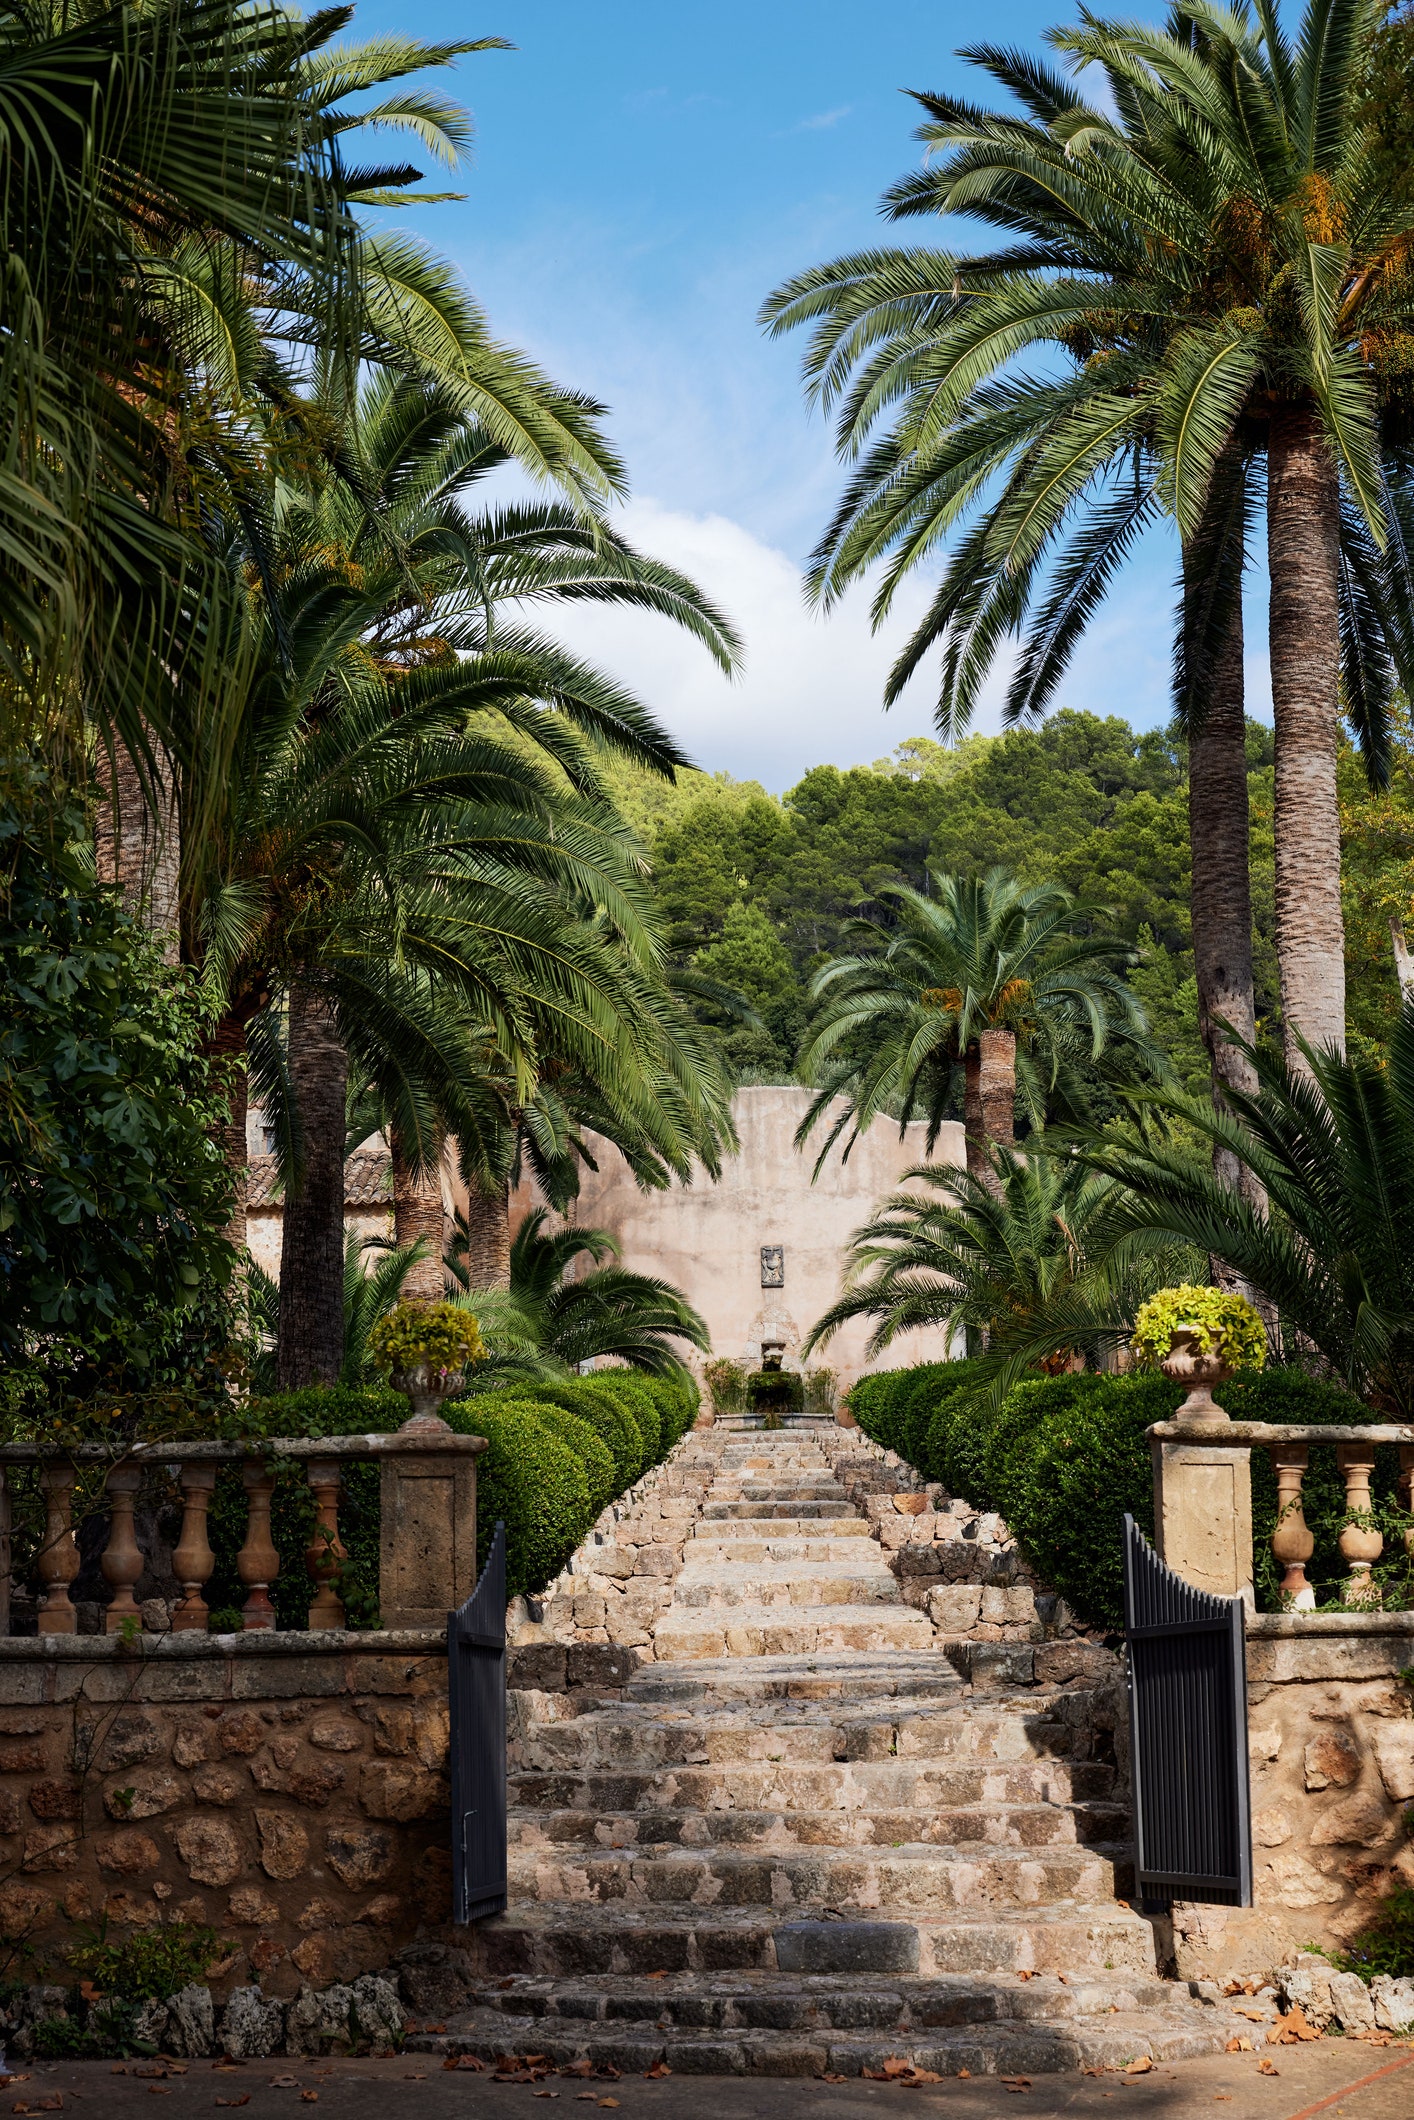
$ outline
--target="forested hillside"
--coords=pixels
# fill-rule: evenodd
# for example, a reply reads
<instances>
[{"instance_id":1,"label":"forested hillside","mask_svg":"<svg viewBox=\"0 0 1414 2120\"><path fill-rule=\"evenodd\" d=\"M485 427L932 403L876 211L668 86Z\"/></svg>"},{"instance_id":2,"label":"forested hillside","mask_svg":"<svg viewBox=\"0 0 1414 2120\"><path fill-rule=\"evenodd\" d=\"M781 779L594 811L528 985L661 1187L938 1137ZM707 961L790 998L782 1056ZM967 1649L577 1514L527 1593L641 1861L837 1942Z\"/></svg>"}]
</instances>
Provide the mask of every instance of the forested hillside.
<instances>
[{"instance_id":1,"label":"forested hillside","mask_svg":"<svg viewBox=\"0 0 1414 2120\"><path fill-rule=\"evenodd\" d=\"M767 1028L756 1032L704 1007L745 1080L789 1080L809 1011L807 985L816 966L845 943L854 918L890 919L884 885L898 878L925 889L927 866L973 874L1000 862L1030 881L1058 880L1079 895L1113 908L1116 925L1141 951L1130 977L1180 1075L1196 1094L1206 1091L1209 1071L1198 1037L1188 904L1190 874L1184 751L1162 731L1136 732L1119 718L1063 710L1038 729L969 740L953 751L924 738L907 742L869 768L815 767L781 798L725 775L683 774L674 789L621 775L622 805L646 839L678 957L748 996ZM1353 753L1342 766L1351 1034L1381 1044L1393 1019L1397 994L1387 920L1408 917L1414 883L1414 756L1405 727L1390 793L1372 798ZM1280 1023L1273 930L1271 730L1253 721L1248 726L1257 1007L1264 1031Z\"/></svg>"}]
</instances>

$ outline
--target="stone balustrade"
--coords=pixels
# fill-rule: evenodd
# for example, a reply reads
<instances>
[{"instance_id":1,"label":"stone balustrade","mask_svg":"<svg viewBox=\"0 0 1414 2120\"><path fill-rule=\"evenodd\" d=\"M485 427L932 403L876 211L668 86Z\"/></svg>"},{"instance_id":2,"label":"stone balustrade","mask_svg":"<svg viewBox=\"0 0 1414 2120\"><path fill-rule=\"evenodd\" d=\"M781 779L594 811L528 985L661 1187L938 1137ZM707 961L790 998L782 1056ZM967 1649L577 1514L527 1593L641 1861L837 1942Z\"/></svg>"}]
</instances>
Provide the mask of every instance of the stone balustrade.
<instances>
[{"instance_id":1,"label":"stone balustrade","mask_svg":"<svg viewBox=\"0 0 1414 2120\"><path fill-rule=\"evenodd\" d=\"M246 1534L235 1566L243 1588L242 1631L255 1634L277 1628L271 1591L283 1564L270 1529L272 1503L281 1464L302 1463L314 1503L314 1531L302 1555L282 1557L303 1567L315 1588L306 1624L313 1631L343 1630L347 1621L338 1583L347 1555L339 1534L339 1502L345 1463L374 1460L381 1466L380 1615L384 1628L436 1627L472 1591L476 1571L475 1460L486 1442L424 1419L394 1434L233 1442L190 1441L136 1445L118 1457L96 1444L60 1452L29 1445L0 1446L0 1635L10 1634L12 1468L37 1464L46 1524L34 1566L44 1589L36 1622L40 1636L73 1635L80 1623L69 1591L82 1566L75 1526L75 1494L82 1474L108 1467L103 1485L110 1527L100 1569L112 1592L102 1618L109 1635L140 1630L143 1616L134 1594L147 1564L135 1528L135 1504L152 1467L164 1468L180 1487L183 1521L170 1566L182 1593L170 1612L171 1633L206 1633L210 1615L204 1592L216 1564L206 1522L221 1467L239 1467L248 1507Z\"/></svg>"},{"instance_id":2,"label":"stone balustrade","mask_svg":"<svg viewBox=\"0 0 1414 2120\"><path fill-rule=\"evenodd\" d=\"M1156 1543L1165 1563L1197 1587L1217 1594L1250 1596L1253 1578L1250 1452L1259 1447L1269 1452L1277 1485L1278 1513L1270 1545L1281 1572L1283 1608L1296 1613L1315 1611L1316 1595L1305 1573L1315 1545L1303 1511L1303 1485L1313 1447L1334 1446L1346 1493L1346 1516L1337 1541L1349 1571L1339 1601L1348 1606L1379 1606L1381 1597L1372 1572L1384 1554L1385 1540L1373 1517L1371 1489L1376 1447L1395 1444L1400 1451L1402 1499L1409 1510L1414 1476L1414 1427L1398 1424L1316 1426L1224 1421L1162 1422L1148 1429L1154 1459ZM1402 1542L1414 1562L1414 1518L1412 1514Z\"/></svg>"}]
</instances>

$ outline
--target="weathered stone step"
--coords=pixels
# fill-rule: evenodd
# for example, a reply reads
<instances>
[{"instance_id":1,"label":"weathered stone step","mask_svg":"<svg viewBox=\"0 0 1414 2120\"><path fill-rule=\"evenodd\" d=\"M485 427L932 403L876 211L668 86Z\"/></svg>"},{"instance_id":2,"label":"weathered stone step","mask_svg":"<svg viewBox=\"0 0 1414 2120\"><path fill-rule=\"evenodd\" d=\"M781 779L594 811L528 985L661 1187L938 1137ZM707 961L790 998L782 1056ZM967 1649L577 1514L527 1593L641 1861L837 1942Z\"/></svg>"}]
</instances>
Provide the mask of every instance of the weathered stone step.
<instances>
[{"instance_id":1,"label":"weathered stone step","mask_svg":"<svg viewBox=\"0 0 1414 2120\"><path fill-rule=\"evenodd\" d=\"M758 1607L818 1607L901 1602L900 1585L873 1548L866 1548L858 1559L846 1562L793 1560L760 1562L748 1567L738 1563L693 1560L686 1562L675 1583L674 1607L679 1609Z\"/></svg>"},{"instance_id":2,"label":"weathered stone step","mask_svg":"<svg viewBox=\"0 0 1414 2120\"><path fill-rule=\"evenodd\" d=\"M879 1919L876 1912L840 1921L792 1921L784 1910L778 1919L762 1908L523 1904L474 1927L466 1942L475 1971L486 1977L741 1971L855 1971L990 1974L1028 1972L1128 1971L1152 1977L1156 1971L1153 1933L1146 1921L1111 1902L1109 1908L992 1910L974 1915L912 1913L904 1919Z\"/></svg>"},{"instance_id":3,"label":"weathered stone step","mask_svg":"<svg viewBox=\"0 0 1414 2120\"><path fill-rule=\"evenodd\" d=\"M512 1806L559 1811L579 1805L598 1815L681 1806L696 1811L886 1810L1029 1804L1107 1803L1114 1787L1114 1768L1097 1762L1030 1761L1007 1764L945 1764L888 1759L825 1764L797 1761L732 1762L729 1766L679 1765L643 1772L515 1773L507 1785Z\"/></svg>"},{"instance_id":4,"label":"weathered stone step","mask_svg":"<svg viewBox=\"0 0 1414 2120\"><path fill-rule=\"evenodd\" d=\"M785 1519L800 1520L824 1517L841 1517L846 1513L843 1496L835 1498L817 1499L808 1497L777 1500L709 1500L703 1505L702 1520L708 1522Z\"/></svg>"},{"instance_id":5,"label":"weathered stone step","mask_svg":"<svg viewBox=\"0 0 1414 2120\"><path fill-rule=\"evenodd\" d=\"M1022 1909L1113 1902L1118 1848L1112 1856L1071 1846L1036 1849L980 1845L964 1848L937 1846L892 1848L887 1851L820 1846L806 1852L788 1850L747 1853L719 1846L644 1854L634 1849L511 1848L509 1866L511 1898L516 1901L634 1902L643 1906L721 1905L770 1909L781 1919L789 1909L833 1908L981 1913L997 1908Z\"/></svg>"},{"instance_id":6,"label":"weathered stone step","mask_svg":"<svg viewBox=\"0 0 1414 2120\"><path fill-rule=\"evenodd\" d=\"M830 1847L897 1850L939 1846L978 1853L993 1847L1035 1848L1117 1846L1128 1832L1128 1808L1106 1803L1054 1804L1024 1803L913 1809L696 1808L679 1806L625 1810L525 1807L511 1813L510 1844L524 1848L636 1849L640 1852L728 1848L773 1853Z\"/></svg>"},{"instance_id":7,"label":"weathered stone step","mask_svg":"<svg viewBox=\"0 0 1414 2120\"><path fill-rule=\"evenodd\" d=\"M851 1562L872 1549L862 1520L857 1528L867 1536L855 1536L846 1524L823 1520L819 1527L783 1525L765 1536L741 1536L740 1532L701 1528L684 1543L684 1565L694 1569L699 1562L754 1565L779 1562Z\"/></svg>"},{"instance_id":8,"label":"weathered stone step","mask_svg":"<svg viewBox=\"0 0 1414 2120\"><path fill-rule=\"evenodd\" d=\"M718 1616L693 1614L674 1607L653 1626L653 1638L659 1655L682 1659L812 1652L825 1650L921 1647L935 1639L927 1616L913 1607L798 1606L785 1612L769 1607L745 1605Z\"/></svg>"},{"instance_id":9,"label":"weathered stone step","mask_svg":"<svg viewBox=\"0 0 1414 2120\"><path fill-rule=\"evenodd\" d=\"M560 2067L583 2058L625 2072L644 2072L663 2062L678 2075L856 2078L900 2057L941 2077L1037 2076L1088 2067L1122 2069L1139 2056L1170 2062L1222 2050L1231 2032L1216 2010L1130 2014L1057 2020L998 2018L960 2028L859 2035L806 2026L789 2030L680 2027L651 2019L608 2021L539 2018L527 2024L520 2042ZM514 2020L489 2009L464 2013L441 2035L417 2034L408 2039L406 2050L436 2054L470 2053L489 2060L506 2051Z\"/></svg>"}]
</instances>

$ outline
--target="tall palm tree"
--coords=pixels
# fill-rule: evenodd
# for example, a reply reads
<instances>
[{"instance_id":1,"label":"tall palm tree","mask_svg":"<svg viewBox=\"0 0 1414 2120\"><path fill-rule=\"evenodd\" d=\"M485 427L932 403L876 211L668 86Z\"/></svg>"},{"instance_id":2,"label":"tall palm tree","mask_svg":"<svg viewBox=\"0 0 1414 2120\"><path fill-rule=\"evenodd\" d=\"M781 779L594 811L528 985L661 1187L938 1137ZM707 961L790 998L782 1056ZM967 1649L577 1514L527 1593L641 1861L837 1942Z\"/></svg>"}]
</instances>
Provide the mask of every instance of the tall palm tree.
<instances>
[{"instance_id":1,"label":"tall palm tree","mask_svg":"<svg viewBox=\"0 0 1414 2120\"><path fill-rule=\"evenodd\" d=\"M896 930L857 923L870 945L863 954L828 961L817 973L811 990L820 1007L801 1055L801 1074L819 1086L795 1138L802 1145L838 1097L845 1100L832 1121L815 1170L844 1135L844 1155L880 1112L898 1118L901 1128L917 1115L927 1119L929 1154L952 1102L956 1070L963 1070L967 1169L980 1184L997 1185L990 1151L1013 1144L1018 1086L1033 1124L1042 1123L1048 1090L1074 1074L1075 1062L1120 1057L1143 1068L1163 1064L1146 1039L1142 1009L1121 973L1135 958L1130 944L1092 927L1107 910L1078 902L1058 884L1026 885L1000 867L977 879L934 872L928 896L898 884L885 893L899 907Z\"/></svg>"},{"instance_id":2,"label":"tall palm tree","mask_svg":"<svg viewBox=\"0 0 1414 2120\"><path fill-rule=\"evenodd\" d=\"M1021 658L1010 699L1014 713L1037 711L1133 537L1165 505L1175 516L1208 612L1209 677L1234 664L1221 635L1236 606L1192 560L1192 548L1228 535L1233 462L1258 451L1268 465L1269 550L1283 581L1271 627L1278 722L1279 945L1289 1031L1343 1036L1334 763L1339 647L1344 644L1348 702L1375 744L1391 646L1408 662L1408 623L1392 585L1403 578L1402 494L1382 485L1379 455L1402 451L1406 420L1395 375L1408 298L1390 276L1408 218L1369 177L1350 73L1373 14L1356 6L1333 29L1313 6L1298 50L1287 47L1270 12L1220 14L1199 4L1175 7L1167 33L1092 21L1050 39L1077 64L1103 67L1115 109L1085 104L1073 85L1031 59L985 47L969 54L1022 100L1024 119L925 95L931 166L890 193L893 213L974 212L1019 238L1018 248L972 259L919 251L871 253L799 277L767 305L775 327L819 319L807 370L819 396L843 395L841 444L865 455L816 557L815 589L832 597L879 557L888 561L876 609L1003 476L1002 494L965 538L952 571L892 673L892 697L933 642L943 644L945 715L961 726L1000 638L1020 623L1058 530L1069 539ZM1006 365L1038 343L1065 349L1071 371L1030 376ZM1342 465L1342 498L1290 468L1315 447ZM1320 523L1321 565L1288 566L1295 520ZM1216 813L1235 822L1217 844L1200 834L1199 859L1237 852L1234 804ZM1235 956L1224 941L1211 952L1215 999ZM1217 792L1235 785L1235 744L1227 740ZM1181 632L1191 645L1195 613L1189 596ZM1239 726L1224 698L1219 725Z\"/></svg>"}]
</instances>

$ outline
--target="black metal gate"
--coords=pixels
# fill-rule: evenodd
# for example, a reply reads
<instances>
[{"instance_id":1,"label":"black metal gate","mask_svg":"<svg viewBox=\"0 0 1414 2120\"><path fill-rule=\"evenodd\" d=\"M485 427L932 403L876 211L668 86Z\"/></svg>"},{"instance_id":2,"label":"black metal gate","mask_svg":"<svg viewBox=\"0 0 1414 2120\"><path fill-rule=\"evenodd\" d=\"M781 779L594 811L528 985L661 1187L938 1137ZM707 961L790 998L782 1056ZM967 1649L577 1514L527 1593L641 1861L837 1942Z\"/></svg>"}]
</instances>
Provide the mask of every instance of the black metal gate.
<instances>
[{"instance_id":1,"label":"black metal gate","mask_svg":"<svg viewBox=\"0 0 1414 2120\"><path fill-rule=\"evenodd\" d=\"M453 1883L453 1920L462 1925L505 1910L507 1903L505 1528L498 1520L489 1556L473 1591L461 1608L449 1615L448 1632Z\"/></svg>"},{"instance_id":2,"label":"black metal gate","mask_svg":"<svg viewBox=\"0 0 1414 2120\"><path fill-rule=\"evenodd\" d=\"M1163 1564L1127 1514L1124 1518L1124 1568L1138 1898L1149 1908L1176 1899L1241 1907L1253 1903L1244 1618L1243 1600L1198 1591Z\"/></svg>"}]
</instances>

